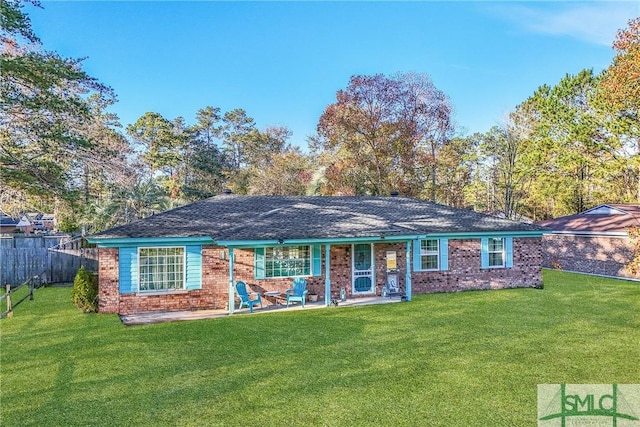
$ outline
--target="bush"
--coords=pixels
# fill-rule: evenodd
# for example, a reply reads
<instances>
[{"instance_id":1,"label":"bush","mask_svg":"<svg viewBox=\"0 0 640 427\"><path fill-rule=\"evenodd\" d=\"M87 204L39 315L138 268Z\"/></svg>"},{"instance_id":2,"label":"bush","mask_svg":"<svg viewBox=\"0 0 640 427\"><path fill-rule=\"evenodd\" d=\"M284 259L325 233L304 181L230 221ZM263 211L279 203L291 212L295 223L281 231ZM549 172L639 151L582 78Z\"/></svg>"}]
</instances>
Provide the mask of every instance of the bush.
<instances>
[{"instance_id":1,"label":"bush","mask_svg":"<svg viewBox=\"0 0 640 427\"><path fill-rule=\"evenodd\" d=\"M81 266L74 279L74 284L71 296L72 302L85 313L98 311L98 284L97 275L90 273Z\"/></svg>"}]
</instances>

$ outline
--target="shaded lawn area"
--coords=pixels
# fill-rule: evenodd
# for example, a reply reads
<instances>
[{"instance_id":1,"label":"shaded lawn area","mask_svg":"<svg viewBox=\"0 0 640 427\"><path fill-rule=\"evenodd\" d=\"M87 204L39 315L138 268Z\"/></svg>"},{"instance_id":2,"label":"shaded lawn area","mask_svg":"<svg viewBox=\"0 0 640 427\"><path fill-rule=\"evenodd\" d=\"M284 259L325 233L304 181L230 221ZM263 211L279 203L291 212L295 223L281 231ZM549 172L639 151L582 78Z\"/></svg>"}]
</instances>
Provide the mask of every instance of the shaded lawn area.
<instances>
[{"instance_id":1,"label":"shaded lawn area","mask_svg":"<svg viewBox=\"0 0 640 427\"><path fill-rule=\"evenodd\" d=\"M420 295L409 303L278 313L130 327L123 326L116 315L83 314L70 304L70 288L45 288L37 291L35 300L23 303L12 318L0 321L1 425L345 425L520 426L536 425L537 383L640 383L640 284L545 270L545 290L523 289Z\"/></svg>"}]
</instances>

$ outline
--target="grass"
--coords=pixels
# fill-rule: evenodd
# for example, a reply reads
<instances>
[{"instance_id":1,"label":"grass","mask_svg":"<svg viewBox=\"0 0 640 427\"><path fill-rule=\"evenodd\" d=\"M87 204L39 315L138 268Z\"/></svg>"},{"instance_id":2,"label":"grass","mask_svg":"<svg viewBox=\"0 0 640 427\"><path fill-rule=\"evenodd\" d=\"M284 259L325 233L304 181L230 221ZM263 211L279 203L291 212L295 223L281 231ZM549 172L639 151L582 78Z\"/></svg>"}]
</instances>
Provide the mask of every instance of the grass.
<instances>
[{"instance_id":1,"label":"grass","mask_svg":"<svg viewBox=\"0 0 640 427\"><path fill-rule=\"evenodd\" d=\"M18 307L23 307L23 304L27 304L26 300L30 292L30 285L25 285L15 290L15 287L12 287L11 299L13 308L15 306L17 311L16 303L18 303ZM7 299L3 298L0 302L0 312L5 312L7 309ZM0 288L0 296L4 296L6 293L6 288L3 284Z\"/></svg>"},{"instance_id":2,"label":"grass","mask_svg":"<svg viewBox=\"0 0 640 427\"><path fill-rule=\"evenodd\" d=\"M640 284L552 271L544 271L545 290L521 289L416 296L411 303L278 313L130 327L123 326L115 315L82 313L70 304L70 288L46 288L38 290L34 299L19 306L13 318L0 321L0 424L4 426L116 425L346 425L517 426L536 425L537 383L640 383Z\"/></svg>"}]
</instances>

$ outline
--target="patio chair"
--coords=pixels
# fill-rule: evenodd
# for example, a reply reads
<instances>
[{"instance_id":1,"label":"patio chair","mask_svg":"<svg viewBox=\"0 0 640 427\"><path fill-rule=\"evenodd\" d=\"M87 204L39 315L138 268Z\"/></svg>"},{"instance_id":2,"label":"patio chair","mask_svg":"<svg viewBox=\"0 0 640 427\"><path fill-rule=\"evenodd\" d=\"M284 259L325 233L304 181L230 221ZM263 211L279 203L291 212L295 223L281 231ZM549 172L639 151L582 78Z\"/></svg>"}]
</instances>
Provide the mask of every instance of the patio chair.
<instances>
[{"instance_id":1,"label":"patio chair","mask_svg":"<svg viewBox=\"0 0 640 427\"><path fill-rule=\"evenodd\" d=\"M246 284L242 281L238 281L235 286L238 295L240 299L240 304L238 308L239 309L246 305L249 309L252 314L253 311L253 306L259 303L262 309L262 300L260 294L256 292L248 292Z\"/></svg>"},{"instance_id":2,"label":"patio chair","mask_svg":"<svg viewBox=\"0 0 640 427\"><path fill-rule=\"evenodd\" d=\"M286 304L289 308L289 301L293 302L297 301L301 302L303 309L305 305L305 301L308 291L306 288L307 283L306 279L302 278L297 278L293 280L292 287L285 292L286 298Z\"/></svg>"}]
</instances>

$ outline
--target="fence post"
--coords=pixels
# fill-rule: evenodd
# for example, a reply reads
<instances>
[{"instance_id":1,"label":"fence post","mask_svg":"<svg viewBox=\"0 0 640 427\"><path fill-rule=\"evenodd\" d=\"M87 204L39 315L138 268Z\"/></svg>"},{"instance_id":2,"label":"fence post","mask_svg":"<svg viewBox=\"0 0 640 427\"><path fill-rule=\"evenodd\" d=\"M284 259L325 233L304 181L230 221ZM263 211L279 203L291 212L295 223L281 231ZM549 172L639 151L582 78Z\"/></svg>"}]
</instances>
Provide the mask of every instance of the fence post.
<instances>
[{"instance_id":1,"label":"fence post","mask_svg":"<svg viewBox=\"0 0 640 427\"><path fill-rule=\"evenodd\" d=\"M7 316L8 318L12 318L13 316L11 298L11 291L10 289L11 287L8 283L6 286L6 292L7 298L6 296L7 308Z\"/></svg>"},{"instance_id":2,"label":"fence post","mask_svg":"<svg viewBox=\"0 0 640 427\"><path fill-rule=\"evenodd\" d=\"M35 298L33 296L34 292L34 279L38 277L39 276L34 276L29 282L29 291L30 295L29 299L32 300Z\"/></svg>"}]
</instances>

